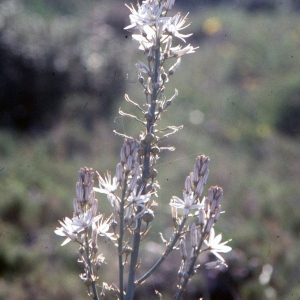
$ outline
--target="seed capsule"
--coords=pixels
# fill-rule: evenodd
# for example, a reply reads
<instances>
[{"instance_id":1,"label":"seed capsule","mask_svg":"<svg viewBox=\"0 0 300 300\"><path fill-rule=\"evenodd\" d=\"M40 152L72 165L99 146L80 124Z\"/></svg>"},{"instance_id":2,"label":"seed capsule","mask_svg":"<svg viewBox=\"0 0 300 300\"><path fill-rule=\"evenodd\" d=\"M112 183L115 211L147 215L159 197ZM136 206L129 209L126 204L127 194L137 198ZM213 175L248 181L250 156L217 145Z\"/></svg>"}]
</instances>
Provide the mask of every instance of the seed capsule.
<instances>
[{"instance_id":1,"label":"seed capsule","mask_svg":"<svg viewBox=\"0 0 300 300\"><path fill-rule=\"evenodd\" d=\"M152 142L156 139L155 138L154 134L148 133L147 135L146 133L145 140L146 141Z\"/></svg>"},{"instance_id":2,"label":"seed capsule","mask_svg":"<svg viewBox=\"0 0 300 300\"><path fill-rule=\"evenodd\" d=\"M150 177L153 178L157 177L158 173L159 172L155 169L153 169L150 174Z\"/></svg>"},{"instance_id":3,"label":"seed capsule","mask_svg":"<svg viewBox=\"0 0 300 300\"><path fill-rule=\"evenodd\" d=\"M145 119L150 120L152 118L152 114L150 112L146 112L144 115Z\"/></svg>"},{"instance_id":4,"label":"seed capsule","mask_svg":"<svg viewBox=\"0 0 300 300\"><path fill-rule=\"evenodd\" d=\"M154 217L154 213L149 211L146 211L143 216L142 218L144 222L148 223L153 221Z\"/></svg>"},{"instance_id":5,"label":"seed capsule","mask_svg":"<svg viewBox=\"0 0 300 300\"><path fill-rule=\"evenodd\" d=\"M156 146L151 149L151 153L154 155L156 155L160 153L160 148Z\"/></svg>"}]
</instances>

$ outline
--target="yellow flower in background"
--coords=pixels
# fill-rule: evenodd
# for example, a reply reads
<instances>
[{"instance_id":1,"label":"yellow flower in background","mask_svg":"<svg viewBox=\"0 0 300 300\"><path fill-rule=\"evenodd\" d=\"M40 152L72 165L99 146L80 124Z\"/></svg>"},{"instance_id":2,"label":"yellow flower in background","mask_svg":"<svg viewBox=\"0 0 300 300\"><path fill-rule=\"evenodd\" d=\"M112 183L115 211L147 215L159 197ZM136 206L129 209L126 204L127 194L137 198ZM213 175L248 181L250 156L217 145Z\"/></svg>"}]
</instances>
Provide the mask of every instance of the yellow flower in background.
<instances>
[{"instance_id":1,"label":"yellow flower in background","mask_svg":"<svg viewBox=\"0 0 300 300\"><path fill-rule=\"evenodd\" d=\"M220 20L216 17L211 17L207 19L206 19L203 25L203 30L205 34L209 35L213 35L221 31L222 29L222 24Z\"/></svg>"}]
</instances>

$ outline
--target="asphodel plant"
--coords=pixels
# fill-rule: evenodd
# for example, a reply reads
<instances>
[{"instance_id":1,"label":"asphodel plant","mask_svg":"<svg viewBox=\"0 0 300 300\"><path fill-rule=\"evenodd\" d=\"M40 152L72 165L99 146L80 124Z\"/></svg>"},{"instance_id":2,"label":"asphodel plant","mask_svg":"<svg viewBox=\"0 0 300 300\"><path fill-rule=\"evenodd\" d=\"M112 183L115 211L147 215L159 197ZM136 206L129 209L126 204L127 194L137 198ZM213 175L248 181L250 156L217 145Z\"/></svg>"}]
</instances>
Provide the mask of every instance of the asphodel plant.
<instances>
[{"instance_id":1,"label":"asphodel plant","mask_svg":"<svg viewBox=\"0 0 300 300\"><path fill-rule=\"evenodd\" d=\"M144 100L140 103L125 95L125 100L134 106L138 115L129 114L119 110L120 115L136 120L141 125L141 134L136 138L116 132L124 141L120 151L120 157L116 165L114 177L110 171L102 175L96 172L100 187L94 187L94 171L85 167L80 169L76 186L76 196L73 201L73 216L60 221L61 227L56 229L55 233L66 238L62 245L72 241L78 244L79 261L83 267L80 277L87 287L88 294L94 299L104 299L106 294L115 295L117 299L133 300L136 289L155 272L159 272L159 267L173 250L180 251L180 259L177 263L178 267L178 282L173 283L179 287L176 299L180 299L185 290L190 279L202 268L211 269L226 265L225 260L220 254L231 250L226 241L221 243L221 234L215 235L214 226L220 217L223 189L215 185L209 188L206 196L201 196L209 174L210 157L203 155L198 156L191 171L183 182L183 197L172 196L170 203L170 223L173 227L172 237L162 239L165 249L160 258L143 276L137 279L136 272L141 260L140 247L141 238L145 238L150 228L149 223L155 222L155 209L159 204L158 173L155 168L160 152L168 150L173 151L173 147L163 147L161 142L184 127L171 125L157 130L157 123L178 95L178 90L168 99L166 95L166 88L170 83L171 76L180 76L179 68L183 56L194 53L196 49L189 44L182 46L192 34L183 34L182 30L191 24L186 24L188 15L182 16L179 12L173 16L168 15L176 0L147 0L136 6L130 5L130 24L125 29L133 33L131 38L138 43L138 48L146 54L144 62L139 61L135 64L138 80L141 85ZM110 283L98 282L99 277L105 257L101 250L101 244L99 236L111 242L112 252L118 261L118 281ZM100 198L106 197L111 205L111 211L105 219L100 203L96 198L98 192ZM199 264L198 256L205 252L210 252L215 256L215 260Z\"/></svg>"}]
</instances>

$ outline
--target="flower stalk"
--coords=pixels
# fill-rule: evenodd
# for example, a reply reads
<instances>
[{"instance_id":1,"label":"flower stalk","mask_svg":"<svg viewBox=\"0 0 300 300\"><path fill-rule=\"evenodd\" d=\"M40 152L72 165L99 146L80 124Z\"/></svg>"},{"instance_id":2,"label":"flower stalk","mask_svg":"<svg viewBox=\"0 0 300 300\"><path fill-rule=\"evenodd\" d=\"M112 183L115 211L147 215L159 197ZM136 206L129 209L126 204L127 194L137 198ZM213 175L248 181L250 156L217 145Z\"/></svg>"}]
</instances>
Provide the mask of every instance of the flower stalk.
<instances>
[{"instance_id":1,"label":"flower stalk","mask_svg":"<svg viewBox=\"0 0 300 300\"><path fill-rule=\"evenodd\" d=\"M119 300L132 300L136 292L136 288L144 282L156 271L172 251L180 250L181 254L178 273L179 289L177 300L181 298L189 281L200 267L197 263L198 256L205 251L210 251L219 260L202 265L208 269L217 268L222 265L226 266L225 261L219 253L226 253L232 249L226 245L228 241L221 243L221 234L215 236L214 226L221 215L221 203L224 191L218 186L208 188L208 196L201 198L209 173L210 158L202 154L196 158L193 171L185 178L182 199L173 195L170 202L171 212L170 221L173 222L173 234L168 241L161 236L166 249L154 265L137 280L136 271L142 262L140 258L140 245L142 237L146 236L150 229L149 224L155 221L155 207L159 204L151 198L157 194L158 183L157 178L158 174L155 165L161 151L166 150L174 151L174 147L165 147L160 144L183 127L170 125L160 130L156 128L157 123L178 95L178 90L168 101L165 95L166 84L171 76L178 74L184 55L194 53L196 49L189 44L183 48L180 44L173 46L174 41L179 40L185 43L189 35L180 32L191 24L185 25L188 14L182 18L180 12L172 17L167 16L176 0L144 0L136 9L133 5L129 6L131 24L124 29L140 33L132 35L133 39L139 42L139 49L147 54L147 63L139 62L135 64L138 75L138 80L142 87L146 103L137 103L125 95L125 100L136 108L144 116L140 117L119 110L120 116L129 117L144 126L138 139L113 131L125 139L120 152L120 159L116 166L115 177L109 172L102 176L97 172L99 188L94 187L93 170L85 167L80 169L76 186L76 197L73 202L73 219L66 217L64 221L60 221L61 227L56 229L55 233L66 238L62 245L72 241L79 244L80 261L83 265L84 272L80 276L87 287L89 295L95 300L104 299L107 292L114 292ZM98 236L109 240L117 250L118 259L119 285L102 282L102 291L98 295L97 286L98 274L105 257L102 253L98 254L100 244ZM108 199L112 211L109 218L104 219L104 214L98 212L98 201L95 197L95 192ZM170 60L171 67L166 67Z\"/></svg>"}]
</instances>

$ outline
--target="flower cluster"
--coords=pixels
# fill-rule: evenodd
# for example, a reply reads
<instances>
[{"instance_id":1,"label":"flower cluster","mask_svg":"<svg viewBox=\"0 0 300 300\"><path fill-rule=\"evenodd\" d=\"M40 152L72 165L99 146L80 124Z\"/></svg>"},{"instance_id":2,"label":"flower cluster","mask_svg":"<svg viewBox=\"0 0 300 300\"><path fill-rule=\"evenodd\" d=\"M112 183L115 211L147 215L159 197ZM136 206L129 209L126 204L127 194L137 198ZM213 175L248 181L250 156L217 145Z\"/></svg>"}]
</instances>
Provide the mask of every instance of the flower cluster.
<instances>
[{"instance_id":1,"label":"flower cluster","mask_svg":"<svg viewBox=\"0 0 300 300\"><path fill-rule=\"evenodd\" d=\"M85 167L80 169L78 175L78 181L76 184L76 197L73 202L73 218L71 219L67 217L62 221L60 221L61 227L56 228L55 233L66 238L62 245L63 246L72 241L79 244L79 262L83 263L85 272L79 276L88 286L94 282L98 277L98 271L100 267L99 262L103 262L102 254L97 255L98 250L97 241L97 236L103 236L113 242L115 239L114 234L108 232L110 227L111 217L105 220L102 214L98 214L98 201L95 197L95 191L93 190L94 182L93 178L94 174L93 170ZM92 239L88 239L90 235Z\"/></svg>"},{"instance_id":2,"label":"flower cluster","mask_svg":"<svg viewBox=\"0 0 300 300\"><path fill-rule=\"evenodd\" d=\"M183 17L178 13L172 17L168 17L167 14L174 4L175 0L171 1L145 0L141 6L136 10L133 5L127 6L130 10L130 15L131 25L124 28L127 30L140 32L132 35L133 39L139 42L139 49L148 54L147 55L148 64L141 62L136 63L136 67L139 80L143 86L145 95L150 95L163 92L164 88L164 83L168 81L168 77L174 74L179 67L181 62L181 56L195 52L195 48L189 44L183 48L180 44L173 46L173 39L176 38L184 42L186 38L193 34L183 34L179 32L189 26L190 24L185 25L188 14ZM165 60L175 57L178 60L165 73ZM148 78L147 83L141 73L147 74ZM157 86L153 90L152 86L153 84ZM157 100L157 97L151 100Z\"/></svg>"},{"instance_id":3,"label":"flower cluster","mask_svg":"<svg viewBox=\"0 0 300 300\"><path fill-rule=\"evenodd\" d=\"M204 197L200 200L202 193L208 177L209 171L208 167L210 160L208 156L202 155L197 157L194 166L194 172L191 172L185 181L185 187L183 191L183 200L175 196L172 197L170 204L172 211L173 221L178 225L190 217L197 217L197 221L193 223L185 230L190 232L190 240L191 254L188 259L186 248L186 240L184 230L180 238L179 247L181 254L181 264L178 273L181 291L184 291L188 279L194 275L196 270L202 265L195 265L199 254L205 251L209 251L216 256L219 260L203 264L206 269L218 268L221 264L226 266L224 258L218 253L225 253L230 251L232 248L226 245L229 241L221 243L222 235L220 234L215 237L215 232L213 227L219 218L221 211L221 203L223 196L223 189L217 186L208 188L208 197ZM177 208L183 209L183 219L178 218ZM194 215L190 214L191 210L195 211ZM205 244L207 248L203 248Z\"/></svg>"}]
</instances>

